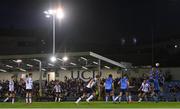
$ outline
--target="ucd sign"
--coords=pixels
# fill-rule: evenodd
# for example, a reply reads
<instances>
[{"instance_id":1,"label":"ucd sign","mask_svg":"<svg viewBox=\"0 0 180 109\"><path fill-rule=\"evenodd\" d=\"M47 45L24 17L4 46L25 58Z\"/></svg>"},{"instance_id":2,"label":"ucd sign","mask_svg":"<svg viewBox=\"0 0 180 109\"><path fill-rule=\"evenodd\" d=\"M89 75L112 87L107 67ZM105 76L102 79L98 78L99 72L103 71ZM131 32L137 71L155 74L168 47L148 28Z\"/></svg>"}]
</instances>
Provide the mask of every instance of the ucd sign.
<instances>
[{"instance_id":1,"label":"ucd sign","mask_svg":"<svg viewBox=\"0 0 180 109\"><path fill-rule=\"evenodd\" d=\"M98 73L98 72L93 70L93 71L88 70L84 70L78 71L80 70L76 71L71 71L71 78L75 79L79 79L80 78L86 81L90 79L90 78L94 78ZM101 71L99 75L101 76L102 75Z\"/></svg>"}]
</instances>

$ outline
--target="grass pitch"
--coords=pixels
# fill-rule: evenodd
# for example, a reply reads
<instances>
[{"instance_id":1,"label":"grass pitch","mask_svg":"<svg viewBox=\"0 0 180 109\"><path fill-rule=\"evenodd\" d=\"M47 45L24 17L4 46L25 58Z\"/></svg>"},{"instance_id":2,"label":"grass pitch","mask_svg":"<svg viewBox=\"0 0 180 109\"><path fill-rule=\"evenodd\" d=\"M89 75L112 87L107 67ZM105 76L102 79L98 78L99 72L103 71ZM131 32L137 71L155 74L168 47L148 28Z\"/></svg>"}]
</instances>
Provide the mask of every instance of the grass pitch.
<instances>
[{"instance_id":1,"label":"grass pitch","mask_svg":"<svg viewBox=\"0 0 180 109\"><path fill-rule=\"evenodd\" d=\"M58 103L52 102L34 102L31 104L26 104L23 102L15 102L15 104L7 103L0 103L0 108L180 108L180 102L161 102L157 103L151 102L146 102L136 103L138 102L128 103L124 102L113 104L115 103L109 102L108 103L101 101L93 101L89 103L83 102L78 103L80 104L76 104L73 102L62 102Z\"/></svg>"}]
</instances>

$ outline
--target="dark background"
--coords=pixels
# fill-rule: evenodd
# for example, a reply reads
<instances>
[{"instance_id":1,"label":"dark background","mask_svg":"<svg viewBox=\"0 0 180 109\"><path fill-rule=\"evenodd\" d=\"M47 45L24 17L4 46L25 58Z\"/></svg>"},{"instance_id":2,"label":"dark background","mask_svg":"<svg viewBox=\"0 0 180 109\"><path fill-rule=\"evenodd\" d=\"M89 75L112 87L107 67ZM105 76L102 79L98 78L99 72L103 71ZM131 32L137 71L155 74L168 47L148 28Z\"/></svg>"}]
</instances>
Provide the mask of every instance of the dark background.
<instances>
[{"instance_id":1,"label":"dark background","mask_svg":"<svg viewBox=\"0 0 180 109\"><path fill-rule=\"evenodd\" d=\"M0 55L19 54L51 53L52 53L52 19L46 18L43 12L53 7L62 6L65 13L65 18L61 21L56 20L56 52L69 52L92 51L120 62L121 61L131 62L135 65L150 65L159 62L162 67L175 67L180 66L180 27L180 0L4 0L0 2ZM178 48L174 48L176 44Z\"/></svg>"}]
</instances>

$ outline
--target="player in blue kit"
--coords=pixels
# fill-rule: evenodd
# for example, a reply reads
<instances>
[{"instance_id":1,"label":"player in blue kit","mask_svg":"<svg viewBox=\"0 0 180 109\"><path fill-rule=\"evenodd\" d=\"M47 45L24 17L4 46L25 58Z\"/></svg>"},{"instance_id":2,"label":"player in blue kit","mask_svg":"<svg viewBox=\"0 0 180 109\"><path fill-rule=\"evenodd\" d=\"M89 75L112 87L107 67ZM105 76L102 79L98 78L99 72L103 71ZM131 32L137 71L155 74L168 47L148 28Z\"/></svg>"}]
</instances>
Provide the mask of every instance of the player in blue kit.
<instances>
[{"instance_id":1,"label":"player in blue kit","mask_svg":"<svg viewBox=\"0 0 180 109\"><path fill-rule=\"evenodd\" d=\"M155 102L158 102L158 98L160 90L159 82L158 78L155 78L154 81L154 88L153 86L154 90L154 94L153 99L154 97Z\"/></svg>"},{"instance_id":2,"label":"player in blue kit","mask_svg":"<svg viewBox=\"0 0 180 109\"><path fill-rule=\"evenodd\" d=\"M125 74L120 80L118 83L119 85L120 83L120 94L116 97L114 101L116 101L119 97L119 102L121 102L122 95L125 94L126 95L126 99L128 103L128 94L129 82Z\"/></svg>"},{"instance_id":3,"label":"player in blue kit","mask_svg":"<svg viewBox=\"0 0 180 109\"><path fill-rule=\"evenodd\" d=\"M114 87L113 83L113 79L111 73L108 78L106 80L104 85L105 85L106 96L105 100L106 98L106 102L108 102L109 96L112 97L113 103L114 101L114 90L113 85Z\"/></svg>"}]
</instances>

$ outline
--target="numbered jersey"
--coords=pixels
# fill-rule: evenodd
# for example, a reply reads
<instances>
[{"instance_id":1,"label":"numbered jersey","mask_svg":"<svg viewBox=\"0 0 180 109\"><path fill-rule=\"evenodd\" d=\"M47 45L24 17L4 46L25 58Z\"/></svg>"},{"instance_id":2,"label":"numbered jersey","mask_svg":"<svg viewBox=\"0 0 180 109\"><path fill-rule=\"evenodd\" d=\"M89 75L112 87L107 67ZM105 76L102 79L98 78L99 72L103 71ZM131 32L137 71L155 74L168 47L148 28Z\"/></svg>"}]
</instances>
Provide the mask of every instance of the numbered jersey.
<instances>
[{"instance_id":1,"label":"numbered jersey","mask_svg":"<svg viewBox=\"0 0 180 109\"><path fill-rule=\"evenodd\" d=\"M14 82L15 81L11 80L9 82L9 91L12 91L10 92L14 91Z\"/></svg>"},{"instance_id":2,"label":"numbered jersey","mask_svg":"<svg viewBox=\"0 0 180 109\"><path fill-rule=\"evenodd\" d=\"M33 81L31 77L28 78L27 77L25 83L26 81L26 89L32 89L33 87Z\"/></svg>"},{"instance_id":3,"label":"numbered jersey","mask_svg":"<svg viewBox=\"0 0 180 109\"><path fill-rule=\"evenodd\" d=\"M61 92L61 86L59 85L55 85L54 88L55 92Z\"/></svg>"},{"instance_id":4,"label":"numbered jersey","mask_svg":"<svg viewBox=\"0 0 180 109\"><path fill-rule=\"evenodd\" d=\"M86 87L89 88L91 88L95 86L95 84L96 86L98 81L97 78L95 78L91 80Z\"/></svg>"}]
</instances>

